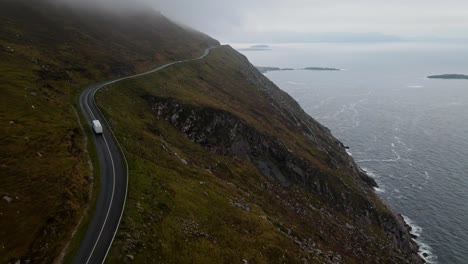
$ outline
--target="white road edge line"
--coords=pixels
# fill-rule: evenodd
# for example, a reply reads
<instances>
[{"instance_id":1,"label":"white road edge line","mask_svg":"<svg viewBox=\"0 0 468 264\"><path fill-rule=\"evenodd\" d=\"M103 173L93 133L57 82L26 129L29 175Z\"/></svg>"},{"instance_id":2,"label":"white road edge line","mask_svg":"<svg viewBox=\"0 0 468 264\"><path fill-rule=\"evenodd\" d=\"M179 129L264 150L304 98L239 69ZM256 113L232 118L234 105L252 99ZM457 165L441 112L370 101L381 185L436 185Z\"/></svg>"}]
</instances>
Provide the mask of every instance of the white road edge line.
<instances>
[{"instance_id":1,"label":"white road edge line","mask_svg":"<svg viewBox=\"0 0 468 264\"><path fill-rule=\"evenodd\" d=\"M112 207L115 190L115 180L116 182L115 175L115 167L113 157L109 146L104 134L103 133L103 138L107 148L111 161L113 173L113 184L111 197L110 204L106 213L106 215L105 219L98 236L97 240L96 240L92 250L86 262L86 264L88 264L100 239L101 236L104 228L107 222L108 217L111 209ZM90 110L88 103L87 105ZM90 92L89 94L88 92L88 98L89 96ZM94 113L93 115L92 113L93 117L94 119ZM94 97L94 92L93 95Z\"/></svg>"},{"instance_id":2,"label":"white road edge line","mask_svg":"<svg viewBox=\"0 0 468 264\"><path fill-rule=\"evenodd\" d=\"M210 47L205 50L203 55L194 59L190 59L186 60L169 63L156 68L147 72L138 74L107 82L96 88L92 89L88 93L88 97L92 90L92 99L94 104L102 116L119 148L126 164L126 170L127 172L125 193L124 202L118 223L117 227L114 231L113 237L108 247L105 255L101 263L104 263L107 256L115 238L117 232L119 228L125 207L127 198L128 190L128 163L126 157L120 144L110 126L99 107L95 101L95 93L100 89L110 84L118 82L123 80L137 77L145 75L156 72L172 65L181 63L189 61L193 61L202 59L208 55L211 50L218 47ZM113 159L107 141L103 135L105 142L111 158L113 169L114 180L113 189L111 197L111 203L108 210L104 223L101 228L100 233L97 239L89 257L86 263L87 264L91 258L92 255L99 240L105 225L112 205L115 187L115 169ZM86 99L86 105L94 119L95 117L88 104Z\"/></svg>"},{"instance_id":3,"label":"white road edge line","mask_svg":"<svg viewBox=\"0 0 468 264\"><path fill-rule=\"evenodd\" d=\"M104 136L103 138L106 144L106 146L110 155L111 160L112 164L113 172L113 184L111 198L110 204L108 209L106 215L104 222L101 228L100 232L96 241L86 263L89 263L90 260L99 241L102 234L102 232L107 222L108 217L111 209L112 207L115 190L115 168L113 160L107 140L106 140Z\"/></svg>"},{"instance_id":4,"label":"white road edge line","mask_svg":"<svg viewBox=\"0 0 468 264\"><path fill-rule=\"evenodd\" d=\"M128 191L128 181L129 169L127 160L122 147L121 146L114 133L106 119L104 118L104 120L106 123L111 133L118 145L123 157L126 164L126 173L127 175L126 180L126 184L124 202L121 213L119 219L117 227L114 231L113 237L108 247L105 255L102 261L103 264L105 260L106 259L114 240L120 225L123 215L126 203ZM95 90L92 96L93 101L96 107L102 116L104 117L103 113L102 112L99 107L95 101L95 94L97 90L103 87L108 84L104 84L104 85L100 87Z\"/></svg>"},{"instance_id":5,"label":"white road edge line","mask_svg":"<svg viewBox=\"0 0 468 264\"><path fill-rule=\"evenodd\" d=\"M90 114L92 117L92 119L96 119L95 118L94 114L89 106L87 99L89 97L89 93L88 91L85 97L86 98L85 103L85 104L88 109Z\"/></svg>"}]
</instances>

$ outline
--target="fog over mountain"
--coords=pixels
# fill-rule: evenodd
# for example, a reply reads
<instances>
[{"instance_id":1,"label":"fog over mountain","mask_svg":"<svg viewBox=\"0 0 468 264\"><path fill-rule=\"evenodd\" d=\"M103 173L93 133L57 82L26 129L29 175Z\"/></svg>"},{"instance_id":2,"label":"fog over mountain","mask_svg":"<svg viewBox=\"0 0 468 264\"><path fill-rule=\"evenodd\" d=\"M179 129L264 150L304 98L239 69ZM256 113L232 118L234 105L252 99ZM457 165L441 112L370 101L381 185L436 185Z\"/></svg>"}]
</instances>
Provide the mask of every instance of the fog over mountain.
<instances>
[{"instance_id":1,"label":"fog over mountain","mask_svg":"<svg viewBox=\"0 0 468 264\"><path fill-rule=\"evenodd\" d=\"M339 0L324 1L312 0L292 0L288 1L274 0L238 0L234 1L202 0L197 1L185 0L59 0L81 5L98 6L106 8L123 10L142 7L155 9L175 20L205 32L223 41L245 42L332 41L384 41L400 39L422 39L426 40L441 39L468 39L468 1L458 0L437 1L433 0L396 1L368 0L347 1Z\"/></svg>"}]
</instances>

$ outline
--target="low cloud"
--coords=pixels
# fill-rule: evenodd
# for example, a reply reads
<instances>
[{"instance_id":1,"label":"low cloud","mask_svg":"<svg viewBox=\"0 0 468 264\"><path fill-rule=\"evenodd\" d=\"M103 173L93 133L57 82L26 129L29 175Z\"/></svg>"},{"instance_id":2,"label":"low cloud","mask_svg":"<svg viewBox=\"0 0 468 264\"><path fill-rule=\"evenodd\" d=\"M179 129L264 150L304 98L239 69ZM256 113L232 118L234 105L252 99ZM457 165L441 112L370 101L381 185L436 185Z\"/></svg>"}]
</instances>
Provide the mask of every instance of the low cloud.
<instances>
[{"instance_id":1,"label":"low cloud","mask_svg":"<svg viewBox=\"0 0 468 264\"><path fill-rule=\"evenodd\" d=\"M332 32L365 34L371 32L378 32L384 35L391 35L409 37L438 36L452 38L468 38L468 0L414 0L410 1L398 0L393 1L373 0L357 0L353 1L337 0L324 1L320 0L238 0L234 1L228 0L115 0L57 0L79 6L96 7L123 11L133 9L154 9L177 21L205 32L225 41L267 41L281 36L285 37L289 35L318 36L322 34Z\"/></svg>"}]
</instances>

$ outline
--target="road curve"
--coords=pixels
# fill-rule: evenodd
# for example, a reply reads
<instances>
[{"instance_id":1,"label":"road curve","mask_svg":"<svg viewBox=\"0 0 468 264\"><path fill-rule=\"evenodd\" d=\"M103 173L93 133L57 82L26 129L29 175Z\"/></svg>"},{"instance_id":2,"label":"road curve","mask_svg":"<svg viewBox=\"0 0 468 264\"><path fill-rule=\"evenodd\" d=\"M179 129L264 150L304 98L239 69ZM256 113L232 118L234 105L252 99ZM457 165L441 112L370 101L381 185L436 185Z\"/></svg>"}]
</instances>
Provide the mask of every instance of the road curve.
<instances>
[{"instance_id":1,"label":"road curve","mask_svg":"<svg viewBox=\"0 0 468 264\"><path fill-rule=\"evenodd\" d=\"M128 166L123 152L118 142L94 99L96 92L104 86L124 80L156 72L173 65L190 61L199 60L204 58L209 54L210 50L217 47L212 47L206 49L200 57L193 59L178 61L166 64L146 72L105 82L93 85L86 88L79 97L79 102L80 108L89 126L91 127L92 120L99 119L103 127L103 134L99 135L93 134L93 138L98 156L100 169L100 181L99 194L94 212L88 225L87 230L78 250L73 260L73 264L103 263L105 260L117 232L124 210L128 186Z\"/></svg>"}]
</instances>

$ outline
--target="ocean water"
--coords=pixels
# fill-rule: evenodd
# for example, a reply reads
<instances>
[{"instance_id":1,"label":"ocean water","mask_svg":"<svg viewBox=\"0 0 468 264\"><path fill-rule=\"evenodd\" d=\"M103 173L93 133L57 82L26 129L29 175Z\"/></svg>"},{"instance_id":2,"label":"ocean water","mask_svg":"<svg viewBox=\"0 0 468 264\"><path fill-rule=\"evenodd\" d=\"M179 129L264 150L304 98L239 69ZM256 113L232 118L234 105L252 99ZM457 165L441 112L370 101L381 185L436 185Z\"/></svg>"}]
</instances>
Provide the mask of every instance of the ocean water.
<instances>
[{"instance_id":1,"label":"ocean water","mask_svg":"<svg viewBox=\"0 0 468 264\"><path fill-rule=\"evenodd\" d=\"M299 102L306 112L330 129L334 135L350 148L350 152L359 165L375 178L379 185L376 191L389 205L403 214L417 236L420 252L429 263L468 263L468 80L446 80L426 79L427 75L450 73L468 74L468 44L414 43L340 44L315 43L311 44L288 44L272 45L272 50L260 51L242 51L254 65L297 68L312 67L335 67L343 71L311 71L301 70L269 72L265 75ZM251 44L231 44L235 48L242 48Z\"/></svg>"}]
</instances>

